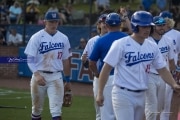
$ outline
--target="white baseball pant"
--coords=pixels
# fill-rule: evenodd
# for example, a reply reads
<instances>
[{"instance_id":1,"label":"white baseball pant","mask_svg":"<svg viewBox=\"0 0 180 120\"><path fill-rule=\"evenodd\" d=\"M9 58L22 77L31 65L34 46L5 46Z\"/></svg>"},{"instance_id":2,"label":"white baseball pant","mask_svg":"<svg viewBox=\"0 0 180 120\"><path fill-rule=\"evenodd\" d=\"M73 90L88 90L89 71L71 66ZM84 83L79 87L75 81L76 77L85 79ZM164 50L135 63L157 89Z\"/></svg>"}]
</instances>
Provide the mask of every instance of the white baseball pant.
<instances>
[{"instance_id":1,"label":"white baseball pant","mask_svg":"<svg viewBox=\"0 0 180 120\"><path fill-rule=\"evenodd\" d=\"M147 76L149 77L148 84L148 88L145 93L146 93L146 97L145 112L146 120L157 120L157 115L163 110L164 106L164 102L165 94L166 84L163 80L160 75L156 75L156 74L151 73Z\"/></svg>"},{"instance_id":2,"label":"white baseball pant","mask_svg":"<svg viewBox=\"0 0 180 120\"><path fill-rule=\"evenodd\" d=\"M32 106L32 114L35 115L41 115L43 108L44 101L46 97L45 96L47 95L49 99L50 112L52 116L53 117L57 116L61 116L62 111L61 110L63 102L64 90L64 88L62 76L61 72L49 74L47 73L41 73L40 71L40 74L44 77L46 81L46 85L44 86L39 86L36 81L36 77L33 75L31 79L31 88Z\"/></svg>"},{"instance_id":3,"label":"white baseball pant","mask_svg":"<svg viewBox=\"0 0 180 120\"><path fill-rule=\"evenodd\" d=\"M173 94L173 90L171 86L167 84L166 85L165 95L164 102L164 108L160 115L160 120L169 120L171 114L172 114L170 110L171 108L171 102Z\"/></svg>"},{"instance_id":4,"label":"white baseball pant","mask_svg":"<svg viewBox=\"0 0 180 120\"><path fill-rule=\"evenodd\" d=\"M100 112L100 108L97 104L96 101L96 97L97 95L99 82L97 77L94 77L93 83L93 87L94 99L94 103L96 114L96 120L101 120Z\"/></svg>"},{"instance_id":5,"label":"white baseball pant","mask_svg":"<svg viewBox=\"0 0 180 120\"><path fill-rule=\"evenodd\" d=\"M114 86L112 90L112 100L114 111L116 118L115 120L143 120L144 118L145 101L145 93L144 91L140 92L134 92L123 89L117 86Z\"/></svg>"},{"instance_id":6,"label":"white baseball pant","mask_svg":"<svg viewBox=\"0 0 180 120\"><path fill-rule=\"evenodd\" d=\"M115 116L112 104L112 95L113 81L114 75L110 75L104 88L103 94L104 98L104 103L103 103L104 105L100 107L101 119L102 120L115 120Z\"/></svg>"}]
</instances>

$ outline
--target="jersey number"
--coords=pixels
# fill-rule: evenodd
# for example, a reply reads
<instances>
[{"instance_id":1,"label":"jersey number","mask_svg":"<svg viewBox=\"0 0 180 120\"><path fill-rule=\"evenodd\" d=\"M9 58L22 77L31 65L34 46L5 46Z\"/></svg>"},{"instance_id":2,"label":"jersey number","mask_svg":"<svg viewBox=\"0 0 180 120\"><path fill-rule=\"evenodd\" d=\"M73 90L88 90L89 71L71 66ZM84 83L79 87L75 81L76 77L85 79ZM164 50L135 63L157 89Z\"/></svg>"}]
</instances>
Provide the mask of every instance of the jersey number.
<instances>
[{"instance_id":1,"label":"jersey number","mask_svg":"<svg viewBox=\"0 0 180 120\"><path fill-rule=\"evenodd\" d=\"M62 57L62 52L58 52L58 56L57 59L61 59Z\"/></svg>"},{"instance_id":2,"label":"jersey number","mask_svg":"<svg viewBox=\"0 0 180 120\"><path fill-rule=\"evenodd\" d=\"M150 65L147 65L146 70L147 73L149 73L150 69Z\"/></svg>"}]
</instances>

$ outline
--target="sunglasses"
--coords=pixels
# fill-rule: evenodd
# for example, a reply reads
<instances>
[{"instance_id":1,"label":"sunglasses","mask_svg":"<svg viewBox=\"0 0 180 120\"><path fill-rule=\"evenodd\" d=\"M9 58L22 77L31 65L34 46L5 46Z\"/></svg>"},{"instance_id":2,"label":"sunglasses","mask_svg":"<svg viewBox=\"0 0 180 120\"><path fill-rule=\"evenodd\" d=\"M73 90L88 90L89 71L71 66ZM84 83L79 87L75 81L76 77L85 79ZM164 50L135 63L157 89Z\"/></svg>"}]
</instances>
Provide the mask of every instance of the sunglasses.
<instances>
[{"instance_id":1,"label":"sunglasses","mask_svg":"<svg viewBox=\"0 0 180 120\"><path fill-rule=\"evenodd\" d=\"M164 25L165 25L165 20L160 18L159 20L158 18L158 20L153 23L159 26Z\"/></svg>"}]
</instances>

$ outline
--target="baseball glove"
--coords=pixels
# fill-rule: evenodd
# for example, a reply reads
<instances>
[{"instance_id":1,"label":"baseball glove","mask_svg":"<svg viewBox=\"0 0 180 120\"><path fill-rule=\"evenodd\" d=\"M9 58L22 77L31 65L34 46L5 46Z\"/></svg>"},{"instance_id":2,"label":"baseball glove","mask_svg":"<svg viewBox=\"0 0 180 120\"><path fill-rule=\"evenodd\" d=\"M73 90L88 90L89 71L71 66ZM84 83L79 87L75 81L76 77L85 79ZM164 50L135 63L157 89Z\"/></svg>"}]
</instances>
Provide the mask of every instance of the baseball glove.
<instances>
[{"instance_id":1,"label":"baseball glove","mask_svg":"<svg viewBox=\"0 0 180 120\"><path fill-rule=\"evenodd\" d=\"M63 107L70 107L72 103L72 91L70 90L67 91L66 90L64 94Z\"/></svg>"}]
</instances>

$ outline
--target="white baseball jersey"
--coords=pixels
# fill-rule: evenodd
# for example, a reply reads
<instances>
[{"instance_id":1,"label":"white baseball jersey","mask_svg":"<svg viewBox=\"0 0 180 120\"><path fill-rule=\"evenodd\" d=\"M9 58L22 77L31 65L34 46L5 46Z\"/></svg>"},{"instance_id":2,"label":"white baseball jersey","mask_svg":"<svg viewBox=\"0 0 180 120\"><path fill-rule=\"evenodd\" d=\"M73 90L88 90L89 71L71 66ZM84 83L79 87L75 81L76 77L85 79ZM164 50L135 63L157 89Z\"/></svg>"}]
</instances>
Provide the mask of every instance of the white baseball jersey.
<instances>
[{"instance_id":1,"label":"white baseball jersey","mask_svg":"<svg viewBox=\"0 0 180 120\"><path fill-rule=\"evenodd\" d=\"M30 39L27 45L25 50L25 54L35 57L36 61L35 60L35 65L37 68L37 70L47 71L51 71L53 72L58 71L62 71L63 69L63 65L62 60L69 58L71 56L70 49L70 44L67 36L62 33L59 31L58 31L53 35L51 35L48 33L43 29L33 35Z\"/></svg>"},{"instance_id":2,"label":"white baseball jersey","mask_svg":"<svg viewBox=\"0 0 180 120\"><path fill-rule=\"evenodd\" d=\"M145 39L144 43L141 45L137 42L130 37L132 36L128 36L114 42L111 47L108 53L104 59L104 62L110 65L115 68L114 77L114 83L115 85L123 87L134 90L144 90L148 88L147 84L148 80L148 75L151 63L153 65L155 69L159 69L165 67L166 63L157 45L149 40Z\"/></svg>"},{"instance_id":3,"label":"white baseball jersey","mask_svg":"<svg viewBox=\"0 0 180 120\"><path fill-rule=\"evenodd\" d=\"M86 45L85 50L84 48L83 54L87 54L87 58L89 58L90 54L91 55L94 45L96 41L96 40L101 36L97 35L95 36L90 39L89 40Z\"/></svg>"},{"instance_id":4,"label":"white baseball jersey","mask_svg":"<svg viewBox=\"0 0 180 120\"><path fill-rule=\"evenodd\" d=\"M155 38L149 37L147 39L153 42L158 45L159 48L161 53L162 53L163 56L167 64L167 69L169 69L169 60L175 59L174 58L175 54L174 50L174 46L172 41L167 37L166 36L162 36L162 37L158 42L157 44L154 39ZM150 73L154 73L158 74L156 70L152 65L150 68Z\"/></svg>"},{"instance_id":5,"label":"white baseball jersey","mask_svg":"<svg viewBox=\"0 0 180 120\"><path fill-rule=\"evenodd\" d=\"M172 29L170 30L163 35L169 37L169 39L173 40L173 41L175 48L176 55L175 58L175 64L177 61L178 57L177 56L179 52L180 54L180 32L174 29Z\"/></svg>"}]
</instances>

